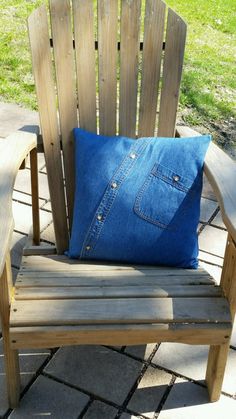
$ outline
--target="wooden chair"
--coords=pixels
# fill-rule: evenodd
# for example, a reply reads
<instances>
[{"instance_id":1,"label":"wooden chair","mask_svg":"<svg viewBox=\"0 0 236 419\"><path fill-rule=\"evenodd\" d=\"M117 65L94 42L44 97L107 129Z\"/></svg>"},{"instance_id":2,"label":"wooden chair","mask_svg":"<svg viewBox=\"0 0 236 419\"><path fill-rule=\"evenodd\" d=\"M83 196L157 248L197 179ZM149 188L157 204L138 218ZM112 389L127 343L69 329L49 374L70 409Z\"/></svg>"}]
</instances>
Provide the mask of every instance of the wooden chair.
<instances>
[{"instance_id":1,"label":"wooden chair","mask_svg":"<svg viewBox=\"0 0 236 419\"><path fill-rule=\"evenodd\" d=\"M219 398L223 379L236 303L236 247L236 192L235 188L236 166L228 156L215 145L211 145L206 157L205 172L219 201L223 219L229 232L220 287L216 286L210 275L202 269L191 270L99 263L87 263L67 259L63 254L68 246L73 211L74 169L72 129L79 125L88 130L110 135L118 133L132 137L139 136L185 136L197 134L187 128L181 127L176 131L175 125L187 25L172 9L167 10L162 0L146 0L145 21L141 22L141 0L121 0L121 10L117 9L120 2L113 0L99 0L94 14L93 0L72 0L73 11L68 0L50 0L51 32L49 32L47 11L43 5L29 17L29 32L43 141L51 200L56 242L56 247L43 247L40 243L37 167L37 135L19 131L0 143L0 195L1 199L0 214L0 303L9 403L12 408L18 404L20 392L18 349L52 347L76 344L134 345L155 342L178 342L210 345L206 379L211 402ZM30 152L33 220L32 243L26 249L15 286L12 286L9 251L13 226L11 207L12 190L17 170ZM143 42L138 34L144 26ZM166 32L164 36L165 18L168 14Z\"/></svg>"}]
</instances>

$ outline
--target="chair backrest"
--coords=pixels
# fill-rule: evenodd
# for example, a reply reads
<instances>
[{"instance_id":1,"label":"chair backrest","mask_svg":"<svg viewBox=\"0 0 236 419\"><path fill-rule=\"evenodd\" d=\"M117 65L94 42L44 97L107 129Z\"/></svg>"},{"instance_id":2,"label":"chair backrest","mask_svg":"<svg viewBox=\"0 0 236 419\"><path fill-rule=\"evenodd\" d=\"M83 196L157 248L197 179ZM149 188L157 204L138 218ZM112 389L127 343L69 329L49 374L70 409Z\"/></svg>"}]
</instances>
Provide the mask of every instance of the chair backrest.
<instances>
[{"instance_id":1,"label":"chair backrest","mask_svg":"<svg viewBox=\"0 0 236 419\"><path fill-rule=\"evenodd\" d=\"M50 0L50 26L46 7L42 6L33 12L28 21L33 67L37 94L52 207L57 249L60 254L68 247L68 239L72 221L74 186L74 159L72 129L78 125L86 130L109 135L119 134L131 137L140 136L174 136L178 101L186 34L186 23L170 8L166 14L166 5L160 0L92 0L72 0L72 8L70 0Z\"/></svg>"}]
</instances>

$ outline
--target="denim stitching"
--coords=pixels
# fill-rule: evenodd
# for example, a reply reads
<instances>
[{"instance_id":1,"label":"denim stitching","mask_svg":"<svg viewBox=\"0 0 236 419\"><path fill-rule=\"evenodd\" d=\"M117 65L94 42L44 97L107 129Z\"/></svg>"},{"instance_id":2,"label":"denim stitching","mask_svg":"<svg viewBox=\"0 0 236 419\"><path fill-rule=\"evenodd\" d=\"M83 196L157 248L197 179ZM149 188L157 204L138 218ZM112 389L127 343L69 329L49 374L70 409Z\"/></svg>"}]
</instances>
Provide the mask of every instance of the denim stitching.
<instances>
[{"instance_id":1,"label":"denim stitching","mask_svg":"<svg viewBox=\"0 0 236 419\"><path fill-rule=\"evenodd\" d=\"M178 185L172 184L169 179L164 176L159 176L159 173L156 172L155 169L158 165L155 165L145 181L143 185L139 191L136 197L134 207L134 212L139 216L145 220L153 224L158 226L163 229L166 229L174 231L175 230L174 226L170 226L166 224L147 216L140 208L142 196L148 187L152 178L154 176L161 179L168 184L176 189L177 189L187 194L187 192L192 188L186 188L187 190L177 187ZM154 174L154 170L156 174Z\"/></svg>"},{"instance_id":2,"label":"denim stitching","mask_svg":"<svg viewBox=\"0 0 236 419\"><path fill-rule=\"evenodd\" d=\"M106 190L96 211L92 221L85 238L82 248L80 258L86 258L92 254L97 242L108 215L115 201L115 199L119 191L121 185L135 164L138 158L142 153L146 147L148 141L143 141L140 145L137 140L135 144L131 147L127 155L123 159L121 163L115 173L110 180ZM86 253L86 245L90 245L92 250L87 257ZM96 220L99 213L103 213L103 219L100 221ZM111 185L115 180L118 186L116 189L112 189ZM130 153L135 152L137 157L134 159L130 159Z\"/></svg>"},{"instance_id":3,"label":"denim stitching","mask_svg":"<svg viewBox=\"0 0 236 419\"><path fill-rule=\"evenodd\" d=\"M155 177L159 177L160 178L171 185L177 189L181 190L184 192L188 192L188 190L192 187L190 186L186 186L182 181L181 183L181 179L185 179L186 180L190 183L192 184L194 182L189 179L181 175L177 172L172 169L169 169L168 167L160 165L155 165L151 172ZM169 176L164 174L160 171L159 172L158 167L161 167L168 170L171 174ZM172 176L174 176L176 175L180 177L180 181L177 182L173 181Z\"/></svg>"}]
</instances>

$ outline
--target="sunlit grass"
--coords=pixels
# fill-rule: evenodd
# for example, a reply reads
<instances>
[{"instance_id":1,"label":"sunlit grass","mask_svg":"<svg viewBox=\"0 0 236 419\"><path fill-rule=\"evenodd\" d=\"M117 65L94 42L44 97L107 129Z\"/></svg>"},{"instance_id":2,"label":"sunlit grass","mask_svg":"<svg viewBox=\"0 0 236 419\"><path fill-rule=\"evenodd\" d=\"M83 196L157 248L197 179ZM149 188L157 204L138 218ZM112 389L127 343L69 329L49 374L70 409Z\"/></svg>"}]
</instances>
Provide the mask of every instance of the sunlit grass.
<instances>
[{"instance_id":1,"label":"sunlit grass","mask_svg":"<svg viewBox=\"0 0 236 419\"><path fill-rule=\"evenodd\" d=\"M185 63L180 102L182 107L190 109L185 115L186 122L192 125L202 124L206 121L218 121L235 116L235 95L236 81L235 74L236 42L235 38L236 18L236 0L168 0L167 4L175 9L184 19L188 24L188 33L185 58ZM29 49L26 20L32 10L45 1L43 0L1 0L0 11L0 100L14 102L21 104L32 109L37 109L36 99L31 67L31 61Z\"/></svg>"}]
</instances>

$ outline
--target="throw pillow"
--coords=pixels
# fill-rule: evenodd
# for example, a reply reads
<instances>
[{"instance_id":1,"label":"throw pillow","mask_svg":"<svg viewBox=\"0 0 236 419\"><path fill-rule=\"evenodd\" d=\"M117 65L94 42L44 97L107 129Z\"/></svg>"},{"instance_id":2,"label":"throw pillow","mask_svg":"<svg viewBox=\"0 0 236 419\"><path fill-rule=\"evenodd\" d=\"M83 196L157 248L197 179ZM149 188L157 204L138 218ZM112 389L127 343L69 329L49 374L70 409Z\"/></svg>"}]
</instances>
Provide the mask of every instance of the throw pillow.
<instances>
[{"instance_id":1,"label":"throw pillow","mask_svg":"<svg viewBox=\"0 0 236 419\"><path fill-rule=\"evenodd\" d=\"M72 232L67 255L71 258L102 260L130 263L174 266L184 268L198 268L198 245L197 228L199 221L204 157L210 141L210 136L206 135L192 138L140 138L136 140L120 136L109 137L95 134L78 128L74 130L75 141L76 185Z\"/></svg>"}]
</instances>

